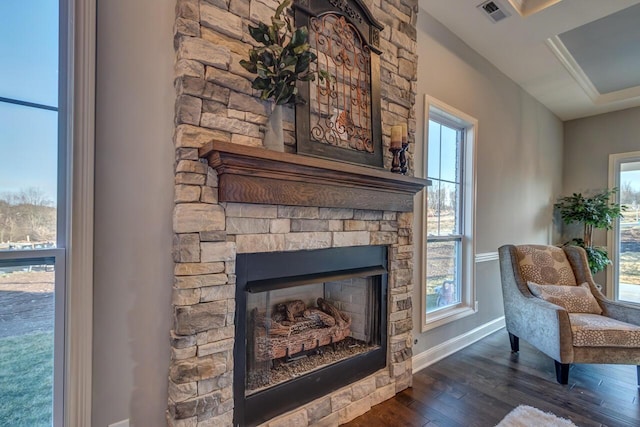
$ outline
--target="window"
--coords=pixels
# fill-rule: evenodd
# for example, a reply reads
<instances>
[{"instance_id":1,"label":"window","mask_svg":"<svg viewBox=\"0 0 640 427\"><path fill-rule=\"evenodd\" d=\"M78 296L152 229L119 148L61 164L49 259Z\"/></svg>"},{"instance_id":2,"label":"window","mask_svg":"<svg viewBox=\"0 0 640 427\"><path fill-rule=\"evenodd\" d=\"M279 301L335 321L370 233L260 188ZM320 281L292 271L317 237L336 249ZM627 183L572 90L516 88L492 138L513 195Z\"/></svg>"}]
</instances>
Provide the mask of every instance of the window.
<instances>
[{"instance_id":1,"label":"window","mask_svg":"<svg viewBox=\"0 0 640 427\"><path fill-rule=\"evenodd\" d=\"M59 70L59 41L60 5L58 0L40 0L33 2L8 0L0 3L0 16L10 17L0 27L0 123L0 308L0 397L0 420L8 425L61 426L63 420L64 342L66 226L66 140L58 136L64 134L66 119L59 112L63 104L59 102L59 78L66 78Z\"/></svg>"},{"instance_id":2,"label":"window","mask_svg":"<svg viewBox=\"0 0 640 427\"><path fill-rule=\"evenodd\" d=\"M95 36L96 0L7 0L0 3L0 16L10 17L0 28L0 192L0 394L0 420L6 425L91 425L91 386L93 239L93 175L95 108Z\"/></svg>"},{"instance_id":3,"label":"window","mask_svg":"<svg viewBox=\"0 0 640 427\"><path fill-rule=\"evenodd\" d=\"M0 390L3 400L0 410L0 419L12 425L45 425L60 424L62 417L61 395L64 297L64 222L59 221L59 206L64 206L64 193L57 190L61 174L58 137L58 0L39 1L38 7L15 0L0 4L0 15L13 17L0 30L0 47L3 59L0 74L0 163L0 304L3 308L0 335Z\"/></svg>"},{"instance_id":4,"label":"window","mask_svg":"<svg viewBox=\"0 0 640 427\"><path fill-rule=\"evenodd\" d=\"M475 312L474 255L473 227L474 223L474 188L475 184L474 165L475 161L474 150L477 120L430 97L426 97L425 106L426 140L424 176L430 180L424 205L423 227L425 247L423 331L460 318Z\"/></svg>"},{"instance_id":5,"label":"window","mask_svg":"<svg viewBox=\"0 0 640 427\"><path fill-rule=\"evenodd\" d=\"M608 269L607 283L613 286L607 286L608 297L622 301L640 304L640 236L638 232L640 221L640 152L632 152L610 155L610 161L609 186L619 188L616 197L618 202L627 206L627 210L622 218L617 221L608 236L609 245L608 250L613 267Z\"/></svg>"}]
</instances>

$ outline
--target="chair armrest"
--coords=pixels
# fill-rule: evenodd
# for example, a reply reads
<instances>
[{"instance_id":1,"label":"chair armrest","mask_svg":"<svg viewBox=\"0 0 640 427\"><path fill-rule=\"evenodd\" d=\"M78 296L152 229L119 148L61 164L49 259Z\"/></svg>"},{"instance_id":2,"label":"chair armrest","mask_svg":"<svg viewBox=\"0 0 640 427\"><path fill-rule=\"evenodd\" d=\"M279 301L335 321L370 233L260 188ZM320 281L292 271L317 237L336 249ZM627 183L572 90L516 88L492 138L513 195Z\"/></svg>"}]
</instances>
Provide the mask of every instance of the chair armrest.
<instances>
[{"instance_id":1,"label":"chair armrest","mask_svg":"<svg viewBox=\"0 0 640 427\"><path fill-rule=\"evenodd\" d=\"M603 310L603 315L620 321L640 326L640 307L630 304L609 300L601 291L603 288L592 280L587 280L586 282L589 286L592 293Z\"/></svg>"},{"instance_id":2,"label":"chair armrest","mask_svg":"<svg viewBox=\"0 0 640 427\"><path fill-rule=\"evenodd\" d=\"M608 317L624 322L640 326L640 307L638 307L633 305L610 300L605 298L597 298L604 312L603 314Z\"/></svg>"},{"instance_id":3,"label":"chair armrest","mask_svg":"<svg viewBox=\"0 0 640 427\"><path fill-rule=\"evenodd\" d=\"M515 335L519 337L554 359L562 363L573 363L573 348L571 328L568 313L564 308L536 297L527 297L521 294L519 299L517 296L506 314L508 330Z\"/></svg>"}]
</instances>

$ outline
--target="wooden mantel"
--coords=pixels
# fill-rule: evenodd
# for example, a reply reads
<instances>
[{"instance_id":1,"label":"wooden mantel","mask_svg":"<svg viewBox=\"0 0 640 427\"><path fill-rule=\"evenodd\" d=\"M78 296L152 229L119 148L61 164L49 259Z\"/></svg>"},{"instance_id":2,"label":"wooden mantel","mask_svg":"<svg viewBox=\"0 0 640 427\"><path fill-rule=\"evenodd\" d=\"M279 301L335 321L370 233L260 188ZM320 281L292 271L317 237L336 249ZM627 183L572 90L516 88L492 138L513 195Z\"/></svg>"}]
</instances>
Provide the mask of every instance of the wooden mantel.
<instances>
[{"instance_id":1,"label":"wooden mantel","mask_svg":"<svg viewBox=\"0 0 640 427\"><path fill-rule=\"evenodd\" d=\"M229 143L213 141L200 148L199 156L208 160L210 166L217 170L219 182L219 201L282 205L309 206L395 211L407 212L413 210L413 196L428 184L428 180L396 174L380 169L307 156L277 152L264 149Z\"/></svg>"}]
</instances>

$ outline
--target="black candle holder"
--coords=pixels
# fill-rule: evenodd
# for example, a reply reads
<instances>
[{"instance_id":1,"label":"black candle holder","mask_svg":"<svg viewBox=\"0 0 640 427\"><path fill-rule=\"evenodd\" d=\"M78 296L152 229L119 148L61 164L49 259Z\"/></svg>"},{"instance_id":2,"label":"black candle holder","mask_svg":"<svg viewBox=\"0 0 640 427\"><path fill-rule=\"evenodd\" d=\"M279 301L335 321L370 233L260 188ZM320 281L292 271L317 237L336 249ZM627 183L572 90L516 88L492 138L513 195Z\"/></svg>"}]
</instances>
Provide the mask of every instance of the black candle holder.
<instances>
[{"instance_id":1,"label":"black candle holder","mask_svg":"<svg viewBox=\"0 0 640 427\"><path fill-rule=\"evenodd\" d=\"M402 148L396 148L392 147L388 149L393 155L391 171L393 173L402 173L402 171L400 161L400 153L402 152Z\"/></svg>"},{"instance_id":2,"label":"black candle holder","mask_svg":"<svg viewBox=\"0 0 640 427\"><path fill-rule=\"evenodd\" d=\"M401 150L399 154L399 161L400 171L402 174L406 174L408 170L407 160L406 156L406 152L408 147L408 143L403 141Z\"/></svg>"}]
</instances>

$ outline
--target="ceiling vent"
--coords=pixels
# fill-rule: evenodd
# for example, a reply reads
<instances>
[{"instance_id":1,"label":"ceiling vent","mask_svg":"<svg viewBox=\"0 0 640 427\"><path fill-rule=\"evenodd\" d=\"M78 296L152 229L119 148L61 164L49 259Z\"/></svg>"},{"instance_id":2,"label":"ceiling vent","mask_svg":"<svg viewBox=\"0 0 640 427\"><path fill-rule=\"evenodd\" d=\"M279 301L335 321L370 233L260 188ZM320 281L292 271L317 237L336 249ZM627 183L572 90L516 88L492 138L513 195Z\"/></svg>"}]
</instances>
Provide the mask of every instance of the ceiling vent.
<instances>
[{"instance_id":1,"label":"ceiling vent","mask_svg":"<svg viewBox=\"0 0 640 427\"><path fill-rule=\"evenodd\" d=\"M494 0L490 0L481 4L477 7L481 9L481 10L492 22L496 23L510 16L510 13L502 6Z\"/></svg>"}]
</instances>

